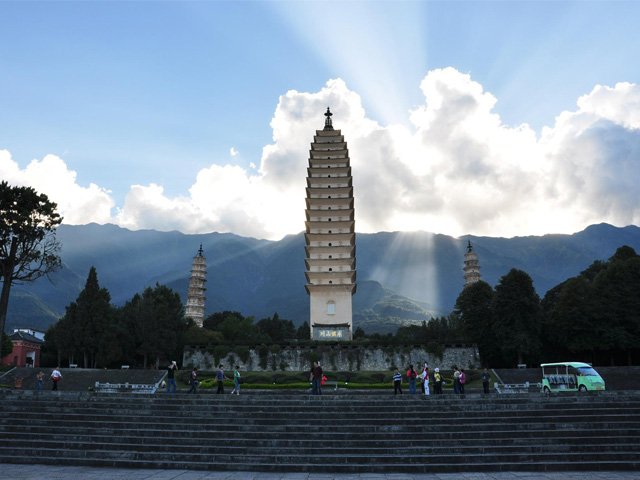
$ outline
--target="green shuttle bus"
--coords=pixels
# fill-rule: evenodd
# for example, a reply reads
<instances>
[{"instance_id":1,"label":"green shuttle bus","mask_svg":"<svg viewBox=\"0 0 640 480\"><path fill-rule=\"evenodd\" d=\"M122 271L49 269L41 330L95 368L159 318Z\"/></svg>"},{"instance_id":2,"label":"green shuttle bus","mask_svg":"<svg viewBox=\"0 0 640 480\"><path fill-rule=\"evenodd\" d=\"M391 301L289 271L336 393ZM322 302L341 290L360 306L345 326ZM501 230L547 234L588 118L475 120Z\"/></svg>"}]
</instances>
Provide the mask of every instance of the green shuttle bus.
<instances>
[{"instance_id":1,"label":"green shuttle bus","mask_svg":"<svg viewBox=\"0 0 640 480\"><path fill-rule=\"evenodd\" d=\"M586 391L605 390L605 383L601 376L589 364L578 362L562 362L556 363L541 364L543 377L542 386L544 392L579 391Z\"/></svg>"}]
</instances>

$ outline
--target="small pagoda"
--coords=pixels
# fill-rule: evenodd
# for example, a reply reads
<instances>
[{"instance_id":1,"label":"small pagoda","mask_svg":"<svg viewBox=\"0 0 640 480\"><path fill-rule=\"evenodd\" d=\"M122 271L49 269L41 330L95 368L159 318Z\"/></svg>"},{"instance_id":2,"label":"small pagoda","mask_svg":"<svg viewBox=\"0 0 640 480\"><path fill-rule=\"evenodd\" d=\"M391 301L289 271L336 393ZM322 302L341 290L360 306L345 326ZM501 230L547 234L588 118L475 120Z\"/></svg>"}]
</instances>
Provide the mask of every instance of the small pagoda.
<instances>
[{"instance_id":1,"label":"small pagoda","mask_svg":"<svg viewBox=\"0 0 640 480\"><path fill-rule=\"evenodd\" d=\"M476 252L474 252L470 241L468 241L467 252L465 255L464 268L463 268L465 272L464 277L465 281L464 288L468 287L468 286L481 280L480 268Z\"/></svg>"},{"instance_id":2,"label":"small pagoda","mask_svg":"<svg viewBox=\"0 0 640 480\"><path fill-rule=\"evenodd\" d=\"M311 340L351 340L353 336L352 296L356 291L354 202L349 152L342 131L333 129L330 109L326 108L324 129L316 131L310 151L306 195L306 275L307 283L305 287L310 297L310 318Z\"/></svg>"},{"instance_id":3,"label":"small pagoda","mask_svg":"<svg viewBox=\"0 0 640 480\"><path fill-rule=\"evenodd\" d=\"M193 319L198 326L202 327L204 318L205 308L205 302L206 298L204 294L206 290L205 286L206 280L206 259L203 255L202 245L201 244L198 253L194 258L190 274L190 280L188 289L187 302L185 312L185 316Z\"/></svg>"}]
</instances>

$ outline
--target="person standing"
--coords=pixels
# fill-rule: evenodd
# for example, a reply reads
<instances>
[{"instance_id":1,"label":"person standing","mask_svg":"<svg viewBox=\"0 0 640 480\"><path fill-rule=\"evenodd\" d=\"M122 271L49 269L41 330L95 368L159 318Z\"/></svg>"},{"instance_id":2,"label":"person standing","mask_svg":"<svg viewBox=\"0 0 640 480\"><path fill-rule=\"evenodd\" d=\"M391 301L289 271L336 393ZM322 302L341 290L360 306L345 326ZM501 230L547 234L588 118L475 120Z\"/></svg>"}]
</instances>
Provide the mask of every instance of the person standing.
<instances>
[{"instance_id":1,"label":"person standing","mask_svg":"<svg viewBox=\"0 0 640 480\"><path fill-rule=\"evenodd\" d=\"M460 369L460 392L463 396L465 394L465 390L466 376L464 369Z\"/></svg>"},{"instance_id":2,"label":"person standing","mask_svg":"<svg viewBox=\"0 0 640 480\"><path fill-rule=\"evenodd\" d=\"M489 385L491 378L491 376L489 372L487 367L485 367L483 372L482 374L483 386L484 394L488 394L490 393L489 389Z\"/></svg>"},{"instance_id":3,"label":"person standing","mask_svg":"<svg viewBox=\"0 0 640 480\"><path fill-rule=\"evenodd\" d=\"M398 369L395 369L395 370L392 381L394 386L394 395L397 395L398 393L403 394L401 386L402 380L402 375L400 374Z\"/></svg>"},{"instance_id":4,"label":"person standing","mask_svg":"<svg viewBox=\"0 0 640 480\"><path fill-rule=\"evenodd\" d=\"M454 365L453 368L454 372L453 377L453 383L454 393L456 394L460 394L460 371L459 371L457 366Z\"/></svg>"},{"instance_id":5,"label":"person standing","mask_svg":"<svg viewBox=\"0 0 640 480\"><path fill-rule=\"evenodd\" d=\"M409 384L410 394L416 394L416 387L417 373L413 366L414 365L410 365L407 373L408 381L409 379Z\"/></svg>"},{"instance_id":6,"label":"person standing","mask_svg":"<svg viewBox=\"0 0 640 480\"><path fill-rule=\"evenodd\" d=\"M440 373L439 368L435 368L434 375L434 394L438 395L442 394L442 377Z\"/></svg>"},{"instance_id":7,"label":"person standing","mask_svg":"<svg viewBox=\"0 0 640 480\"><path fill-rule=\"evenodd\" d=\"M241 375L239 371L239 367L240 366L236 365L233 376L234 380L235 387L231 394L232 396L235 392L238 396L239 395L240 387L239 385L241 380Z\"/></svg>"},{"instance_id":8,"label":"person standing","mask_svg":"<svg viewBox=\"0 0 640 480\"><path fill-rule=\"evenodd\" d=\"M41 371L39 371L36 376L37 380L37 391L41 391L43 383L44 375L45 374Z\"/></svg>"},{"instance_id":9,"label":"person standing","mask_svg":"<svg viewBox=\"0 0 640 480\"><path fill-rule=\"evenodd\" d=\"M53 371L50 378L52 378L53 382L53 385L52 390L57 391L58 389L58 383L62 376L61 372L59 370L60 367L58 365Z\"/></svg>"},{"instance_id":10,"label":"person standing","mask_svg":"<svg viewBox=\"0 0 640 480\"><path fill-rule=\"evenodd\" d=\"M178 370L176 361L172 361L171 365L168 366L167 381L167 388L166 393L171 393L175 394L177 389L177 384L175 378L175 371ZM174 387L170 392L172 386Z\"/></svg>"},{"instance_id":11,"label":"person standing","mask_svg":"<svg viewBox=\"0 0 640 480\"><path fill-rule=\"evenodd\" d=\"M313 368L311 373L312 387L312 395L322 395L321 384L323 376L323 372L322 368L319 363L320 362L314 361Z\"/></svg>"},{"instance_id":12,"label":"person standing","mask_svg":"<svg viewBox=\"0 0 640 480\"><path fill-rule=\"evenodd\" d=\"M424 388L424 393L427 397L430 393L429 386L429 373L428 364L425 362L423 365L422 379L424 384L423 386Z\"/></svg>"},{"instance_id":13,"label":"person standing","mask_svg":"<svg viewBox=\"0 0 640 480\"><path fill-rule=\"evenodd\" d=\"M197 383L198 385L197 376L197 369L195 366L190 374L190 379L191 389L187 392L188 394L192 393L197 394Z\"/></svg>"},{"instance_id":14,"label":"person standing","mask_svg":"<svg viewBox=\"0 0 640 480\"><path fill-rule=\"evenodd\" d=\"M216 378L218 383L217 394L224 394L224 385L223 383L225 379L229 380L224 373L224 367L221 363L216 374Z\"/></svg>"}]
</instances>

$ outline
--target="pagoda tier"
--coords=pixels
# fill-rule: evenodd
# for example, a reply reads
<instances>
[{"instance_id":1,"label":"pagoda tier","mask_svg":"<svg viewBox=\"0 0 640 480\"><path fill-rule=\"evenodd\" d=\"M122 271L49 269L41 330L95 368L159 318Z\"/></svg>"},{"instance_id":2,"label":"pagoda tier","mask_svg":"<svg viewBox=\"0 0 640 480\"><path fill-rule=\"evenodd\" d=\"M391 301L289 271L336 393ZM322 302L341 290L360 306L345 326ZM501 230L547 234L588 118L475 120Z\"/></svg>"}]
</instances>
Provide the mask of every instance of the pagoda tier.
<instances>
[{"instance_id":1,"label":"pagoda tier","mask_svg":"<svg viewBox=\"0 0 640 480\"><path fill-rule=\"evenodd\" d=\"M474 251L469 240L468 245L468 250L465 256L464 266L463 270L465 271L464 277L465 281L465 288L468 286L481 280L481 275L479 271L481 267L479 266L479 262L477 258L477 255Z\"/></svg>"},{"instance_id":2,"label":"pagoda tier","mask_svg":"<svg viewBox=\"0 0 640 480\"><path fill-rule=\"evenodd\" d=\"M310 296L310 314L311 338L329 338L352 339L352 296L356 292L355 247L355 216L351 170L348 148L341 131L332 129L331 112L327 108L325 128L317 131L311 146L307 171L305 239L307 292ZM333 325L336 334L332 334Z\"/></svg>"},{"instance_id":3,"label":"pagoda tier","mask_svg":"<svg viewBox=\"0 0 640 480\"><path fill-rule=\"evenodd\" d=\"M206 290L205 286L206 280L206 259L203 255L202 246L200 246L199 252L194 259L190 273L190 280L188 289L187 302L185 308L185 317L192 318L202 328L204 318L206 298L204 294Z\"/></svg>"}]
</instances>

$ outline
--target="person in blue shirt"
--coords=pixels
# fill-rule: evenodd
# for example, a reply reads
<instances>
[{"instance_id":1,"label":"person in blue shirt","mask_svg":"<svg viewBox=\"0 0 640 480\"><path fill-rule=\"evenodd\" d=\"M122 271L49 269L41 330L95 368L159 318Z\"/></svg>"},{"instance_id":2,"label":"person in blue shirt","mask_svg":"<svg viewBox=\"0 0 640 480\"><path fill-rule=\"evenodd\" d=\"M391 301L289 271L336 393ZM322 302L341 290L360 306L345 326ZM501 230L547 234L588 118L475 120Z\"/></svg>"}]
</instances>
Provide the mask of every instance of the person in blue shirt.
<instances>
[{"instance_id":1,"label":"person in blue shirt","mask_svg":"<svg viewBox=\"0 0 640 480\"><path fill-rule=\"evenodd\" d=\"M217 394L224 394L224 387L223 382L225 379L229 380L224 373L224 367L221 363L217 372L216 377L218 384Z\"/></svg>"}]
</instances>

